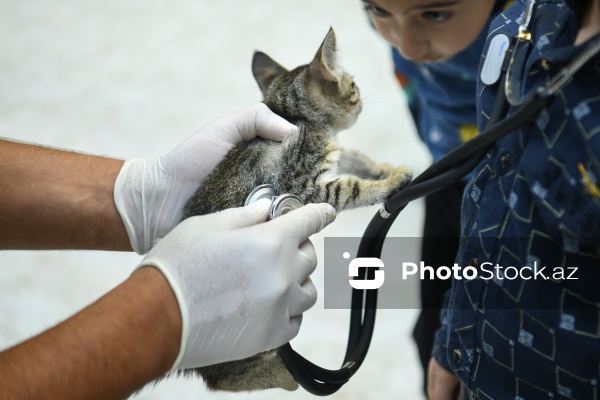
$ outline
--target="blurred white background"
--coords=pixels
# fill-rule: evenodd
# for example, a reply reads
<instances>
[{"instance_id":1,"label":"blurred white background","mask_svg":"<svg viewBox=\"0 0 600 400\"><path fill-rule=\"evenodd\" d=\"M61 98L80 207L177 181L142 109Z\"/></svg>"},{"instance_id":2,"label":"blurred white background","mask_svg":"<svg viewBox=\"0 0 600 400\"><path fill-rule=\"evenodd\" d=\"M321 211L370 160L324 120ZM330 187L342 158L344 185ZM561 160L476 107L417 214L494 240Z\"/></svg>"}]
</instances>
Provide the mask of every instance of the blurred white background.
<instances>
[{"instance_id":1,"label":"blurred white background","mask_svg":"<svg viewBox=\"0 0 600 400\"><path fill-rule=\"evenodd\" d=\"M337 33L341 65L354 76L363 96L364 110L356 125L339 136L343 145L360 149L378 160L409 165L418 173L430 163L429 155L417 139L403 97L393 77L389 47L372 30L359 0L250 1L238 0L207 1L62 0L58 1L0 1L0 137L121 158L152 158L164 153L207 122L261 100L260 95L249 66L254 50L262 50L288 68L310 61L331 25ZM0 251L0 349L7 348L57 323L101 296L128 276L141 257L134 254L103 252L37 252ZM416 351L410 335L418 310L381 310L369 354L360 371L331 399L420 399L421 374ZM348 310L323 310L322 298L306 315L299 335L292 343L299 353L326 368L339 368L347 344ZM302 389L290 393L278 390L247 394L208 393L200 379L168 379L137 394L135 399L303 399L313 397ZM324 236L360 236L378 207L341 213L335 223L312 240L322 261ZM417 201L406 208L394 226L390 235L419 237L421 231L422 205ZM318 288L322 287L323 265L319 266L313 278ZM416 292L397 294L416 297Z\"/></svg>"}]
</instances>

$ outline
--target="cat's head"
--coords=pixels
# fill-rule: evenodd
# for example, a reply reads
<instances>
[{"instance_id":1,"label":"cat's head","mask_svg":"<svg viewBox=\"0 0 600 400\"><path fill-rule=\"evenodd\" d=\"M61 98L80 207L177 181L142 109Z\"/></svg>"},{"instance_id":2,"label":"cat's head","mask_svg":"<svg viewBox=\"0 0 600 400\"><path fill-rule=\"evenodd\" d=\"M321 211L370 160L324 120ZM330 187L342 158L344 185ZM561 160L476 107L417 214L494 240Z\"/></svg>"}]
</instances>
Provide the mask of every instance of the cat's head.
<instances>
[{"instance_id":1,"label":"cat's head","mask_svg":"<svg viewBox=\"0 0 600 400\"><path fill-rule=\"evenodd\" d=\"M329 127L335 132L350 126L355 122L361 110L360 93L351 76L346 73L337 65L336 54L336 38L334 30L330 29L314 58L310 63L289 71L262 52L256 52L253 57L252 72L262 92L265 104L274 112L294 123L303 122Z\"/></svg>"}]
</instances>

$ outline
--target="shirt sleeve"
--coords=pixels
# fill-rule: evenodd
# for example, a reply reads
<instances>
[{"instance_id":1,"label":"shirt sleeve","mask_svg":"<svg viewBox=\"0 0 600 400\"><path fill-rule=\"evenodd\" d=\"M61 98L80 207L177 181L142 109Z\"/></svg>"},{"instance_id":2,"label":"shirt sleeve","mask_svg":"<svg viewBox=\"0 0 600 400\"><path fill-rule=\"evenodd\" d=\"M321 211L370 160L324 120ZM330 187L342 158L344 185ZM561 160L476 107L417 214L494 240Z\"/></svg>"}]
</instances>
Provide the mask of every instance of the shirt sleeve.
<instances>
[{"instance_id":1,"label":"shirt sleeve","mask_svg":"<svg viewBox=\"0 0 600 400\"><path fill-rule=\"evenodd\" d=\"M444 304L440 316L441 325L435 335L432 356L438 363L448 371L452 371L447 356L449 321L448 317L449 309L449 300L451 291L449 290L445 293Z\"/></svg>"}]
</instances>

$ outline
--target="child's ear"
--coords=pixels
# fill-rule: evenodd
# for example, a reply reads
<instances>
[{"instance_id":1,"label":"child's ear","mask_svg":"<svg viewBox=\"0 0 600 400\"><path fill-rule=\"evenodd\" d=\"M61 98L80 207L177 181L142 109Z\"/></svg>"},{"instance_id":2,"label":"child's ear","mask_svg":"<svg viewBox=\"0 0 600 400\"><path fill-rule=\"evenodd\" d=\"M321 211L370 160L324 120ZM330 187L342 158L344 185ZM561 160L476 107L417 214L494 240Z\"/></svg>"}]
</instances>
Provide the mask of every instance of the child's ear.
<instances>
[{"instance_id":1,"label":"child's ear","mask_svg":"<svg viewBox=\"0 0 600 400\"><path fill-rule=\"evenodd\" d=\"M252 62L252 72L259 86L264 97L265 97L269 87L274 78L282 74L287 72L287 70L272 59L267 55L259 51L255 51Z\"/></svg>"},{"instance_id":2,"label":"child's ear","mask_svg":"<svg viewBox=\"0 0 600 400\"><path fill-rule=\"evenodd\" d=\"M331 27L310 65L311 73L316 76L320 76L324 80L333 82L337 81L337 77L335 70L337 64L336 45L336 37L334 29Z\"/></svg>"}]
</instances>

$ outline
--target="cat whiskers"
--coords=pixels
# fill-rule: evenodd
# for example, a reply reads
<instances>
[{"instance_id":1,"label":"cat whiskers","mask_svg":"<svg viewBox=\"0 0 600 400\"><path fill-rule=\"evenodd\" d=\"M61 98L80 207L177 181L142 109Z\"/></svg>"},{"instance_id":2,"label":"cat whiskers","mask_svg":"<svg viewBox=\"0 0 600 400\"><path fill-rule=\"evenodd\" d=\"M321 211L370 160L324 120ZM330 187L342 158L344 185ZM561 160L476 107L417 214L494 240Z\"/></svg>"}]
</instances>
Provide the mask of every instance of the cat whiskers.
<instances>
[{"instance_id":1,"label":"cat whiskers","mask_svg":"<svg viewBox=\"0 0 600 400\"><path fill-rule=\"evenodd\" d=\"M367 106L374 104L378 106L378 107L382 105L389 106L395 109L403 109L406 107L402 104L399 104L397 100L401 98L399 93L390 91L382 91L369 94L362 97L362 101L363 109ZM393 94L394 98L390 98Z\"/></svg>"}]
</instances>

